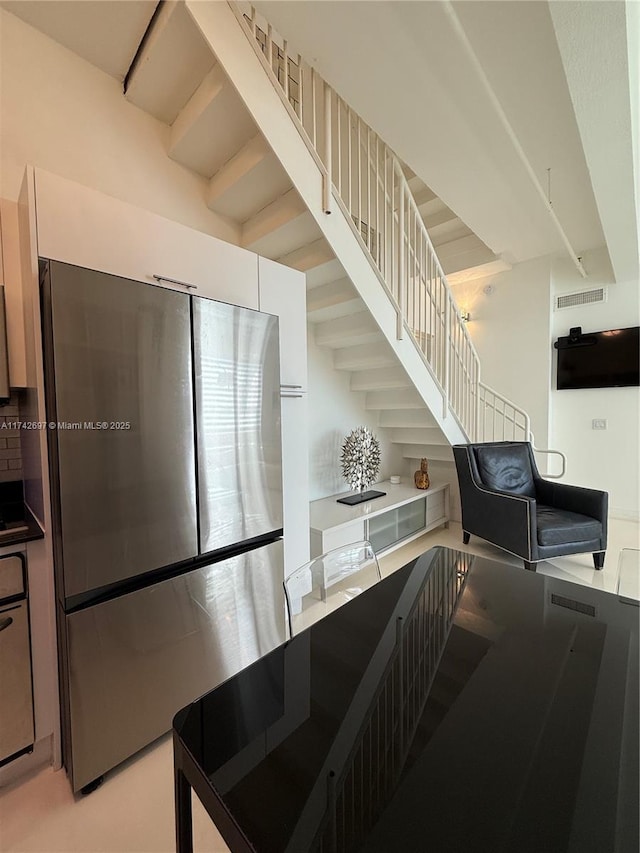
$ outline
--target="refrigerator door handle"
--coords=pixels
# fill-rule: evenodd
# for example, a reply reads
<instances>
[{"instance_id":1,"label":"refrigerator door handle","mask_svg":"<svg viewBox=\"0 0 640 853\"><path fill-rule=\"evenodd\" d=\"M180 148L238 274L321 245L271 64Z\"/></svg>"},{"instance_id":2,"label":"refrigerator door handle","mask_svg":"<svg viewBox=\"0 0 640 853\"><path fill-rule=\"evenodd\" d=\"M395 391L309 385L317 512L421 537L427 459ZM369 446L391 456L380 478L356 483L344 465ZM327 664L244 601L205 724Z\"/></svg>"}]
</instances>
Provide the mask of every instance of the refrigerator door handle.
<instances>
[{"instance_id":1,"label":"refrigerator door handle","mask_svg":"<svg viewBox=\"0 0 640 853\"><path fill-rule=\"evenodd\" d=\"M151 275L156 281L169 283L181 286L186 288L190 290L196 290L199 288L195 285L171 278L156 274Z\"/></svg>"},{"instance_id":2,"label":"refrigerator door handle","mask_svg":"<svg viewBox=\"0 0 640 853\"><path fill-rule=\"evenodd\" d=\"M13 625L13 618L11 617L7 617L7 618L0 620L0 632L11 626L12 623Z\"/></svg>"}]
</instances>

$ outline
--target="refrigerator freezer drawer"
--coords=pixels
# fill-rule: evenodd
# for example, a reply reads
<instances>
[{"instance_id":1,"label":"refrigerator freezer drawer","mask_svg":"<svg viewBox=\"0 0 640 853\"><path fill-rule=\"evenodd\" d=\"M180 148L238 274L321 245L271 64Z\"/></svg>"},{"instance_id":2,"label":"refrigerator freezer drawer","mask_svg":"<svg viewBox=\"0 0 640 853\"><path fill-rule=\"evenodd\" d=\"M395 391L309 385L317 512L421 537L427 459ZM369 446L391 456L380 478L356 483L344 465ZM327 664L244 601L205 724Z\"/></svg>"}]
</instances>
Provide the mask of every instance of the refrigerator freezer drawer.
<instances>
[{"instance_id":1,"label":"refrigerator freezer drawer","mask_svg":"<svg viewBox=\"0 0 640 853\"><path fill-rule=\"evenodd\" d=\"M78 790L170 729L172 718L179 709L279 645L285 638L282 541L277 542L66 616L69 682L67 733L71 743L65 743L65 760L74 790Z\"/></svg>"},{"instance_id":2,"label":"refrigerator freezer drawer","mask_svg":"<svg viewBox=\"0 0 640 853\"><path fill-rule=\"evenodd\" d=\"M32 745L34 740L33 702L27 601L0 607L0 761Z\"/></svg>"}]
</instances>

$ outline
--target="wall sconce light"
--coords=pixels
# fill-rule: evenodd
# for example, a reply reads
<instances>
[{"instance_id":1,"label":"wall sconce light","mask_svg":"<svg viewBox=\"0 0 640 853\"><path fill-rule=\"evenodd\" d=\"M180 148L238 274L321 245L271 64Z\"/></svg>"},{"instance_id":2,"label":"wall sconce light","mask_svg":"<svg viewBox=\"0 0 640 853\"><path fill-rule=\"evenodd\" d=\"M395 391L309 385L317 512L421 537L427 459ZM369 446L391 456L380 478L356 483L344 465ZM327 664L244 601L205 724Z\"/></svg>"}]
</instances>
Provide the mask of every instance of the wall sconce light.
<instances>
[{"instance_id":1,"label":"wall sconce light","mask_svg":"<svg viewBox=\"0 0 640 853\"><path fill-rule=\"evenodd\" d=\"M470 321L471 320L471 316L469 311L461 311L460 315L461 317L462 322L466 323Z\"/></svg>"}]
</instances>

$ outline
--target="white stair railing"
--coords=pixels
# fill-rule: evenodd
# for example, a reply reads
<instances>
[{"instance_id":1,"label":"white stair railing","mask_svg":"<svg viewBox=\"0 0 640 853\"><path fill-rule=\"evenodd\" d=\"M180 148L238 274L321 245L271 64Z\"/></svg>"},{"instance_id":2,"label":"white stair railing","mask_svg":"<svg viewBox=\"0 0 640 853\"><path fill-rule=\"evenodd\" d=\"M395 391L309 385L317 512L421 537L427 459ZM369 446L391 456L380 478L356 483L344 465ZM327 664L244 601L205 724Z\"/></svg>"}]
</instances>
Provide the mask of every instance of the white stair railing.
<instances>
[{"instance_id":1,"label":"white stair railing","mask_svg":"<svg viewBox=\"0 0 640 853\"><path fill-rule=\"evenodd\" d=\"M443 417L451 413L471 441L532 440L528 414L480 382L480 360L453 296L397 155L298 54L292 54L288 45L256 11L250 3L229 1L231 6L323 174L325 211L329 212L334 202L344 213L396 311L398 340L408 333L443 396Z\"/></svg>"},{"instance_id":2,"label":"white stair railing","mask_svg":"<svg viewBox=\"0 0 640 853\"><path fill-rule=\"evenodd\" d=\"M531 434L529 416L509 400L483 384L479 383L480 416L476 436L476 441L503 441L522 440L525 435L529 441Z\"/></svg>"}]
</instances>

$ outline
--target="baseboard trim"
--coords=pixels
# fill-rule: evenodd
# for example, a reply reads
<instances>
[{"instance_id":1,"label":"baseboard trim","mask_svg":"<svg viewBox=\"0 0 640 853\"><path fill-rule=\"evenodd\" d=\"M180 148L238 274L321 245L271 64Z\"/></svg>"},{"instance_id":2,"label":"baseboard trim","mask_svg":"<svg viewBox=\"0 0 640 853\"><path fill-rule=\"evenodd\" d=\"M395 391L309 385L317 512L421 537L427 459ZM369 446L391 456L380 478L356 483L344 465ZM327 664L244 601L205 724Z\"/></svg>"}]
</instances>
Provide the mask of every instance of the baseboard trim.
<instances>
[{"instance_id":1,"label":"baseboard trim","mask_svg":"<svg viewBox=\"0 0 640 853\"><path fill-rule=\"evenodd\" d=\"M610 507L609 512L609 516L612 518L640 523L640 511L617 507Z\"/></svg>"}]
</instances>

